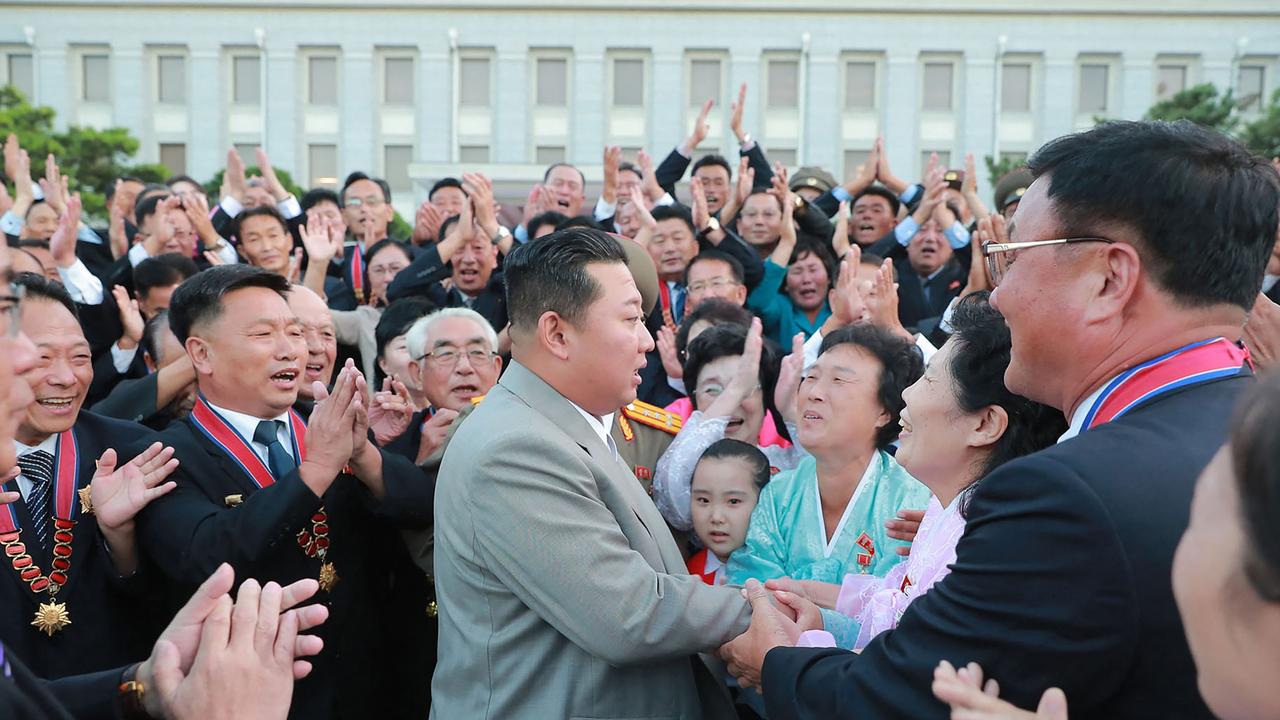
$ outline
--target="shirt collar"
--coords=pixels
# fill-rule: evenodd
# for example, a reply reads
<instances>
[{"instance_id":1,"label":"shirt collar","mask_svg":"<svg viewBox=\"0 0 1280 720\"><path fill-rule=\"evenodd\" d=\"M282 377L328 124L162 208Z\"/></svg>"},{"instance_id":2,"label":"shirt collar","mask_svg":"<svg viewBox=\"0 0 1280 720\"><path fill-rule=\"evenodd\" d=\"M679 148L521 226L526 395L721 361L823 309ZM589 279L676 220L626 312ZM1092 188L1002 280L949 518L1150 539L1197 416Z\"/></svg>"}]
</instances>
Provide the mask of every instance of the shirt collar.
<instances>
[{"instance_id":1,"label":"shirt collar","mask_svg":"<svg viewBox=\"0 0 1280 720\"><path fill-rule=\"evenodd\" d=\"M1269 292L1280 280L1280 275L1274 275L1266 274L1263 281L1262 288L1263 293Z\"/></svg>"},{"instance_id":2,"label":"shirt collar","mask_svg":"<svg viewBox=\"0 0 1280 720\"><path fill-rule=\"evenodd\" d=\"M1110 385L1111 379L1103 383L1077 406L1070 420L1070 424L1066 432L1058 439L1058 443L1071 439L1083 432L1085 420L1090 410L1106 388Z\"/></svg>"},{"instance_id":3,"label":"shirt collar","mask_svg":"<svg viewBox=\"0 0 1280 720\"><path fill-rule=\"evenodd\" d=\"M19 457L24 456L36 451L41 450L47 452L51 455L55 455L56 446L58 434L52 434L40 443L34 446L29 446L14 439L14 444Z\"/></svg>"},{"instance_id":4,"label":"shirt collar","mask_svg":"<svg viewBox=\"0 0 1280 720\"><path fill-rule=\"evenodd\" d=\"M264 419L218 406L206 400L206 403L221 416L248 442L252 442L258 425ZM292 433L292 429L287 410L274 418L265 418L283 422L286 428Z\"/></svg>"},{"instance_id":5,"label":"shirt collar","mask_svg":"<svg viewBox=\"0 0 1280 720\"><path fill-rule=\"evenodd\" d=\"M716 554L707 548L705 564L703 570L703 574L708 574L717 573L721 568L725 567L725 563L722 562Z\"/></svg>"},{"instance_id":6,"label":"shirt collar","mask_svg":"<svg viewBox=\"0 0 1280 720\"><path fill-rule=\"evenodd\" d=\"M610 448L609 435L609 429L612 424L614 413L610 413L602 417L598 417L588 412L576 404L571 402L572 406L587 422L593 431L600 439L606 448Z\"/></svg>"}]
</instances>

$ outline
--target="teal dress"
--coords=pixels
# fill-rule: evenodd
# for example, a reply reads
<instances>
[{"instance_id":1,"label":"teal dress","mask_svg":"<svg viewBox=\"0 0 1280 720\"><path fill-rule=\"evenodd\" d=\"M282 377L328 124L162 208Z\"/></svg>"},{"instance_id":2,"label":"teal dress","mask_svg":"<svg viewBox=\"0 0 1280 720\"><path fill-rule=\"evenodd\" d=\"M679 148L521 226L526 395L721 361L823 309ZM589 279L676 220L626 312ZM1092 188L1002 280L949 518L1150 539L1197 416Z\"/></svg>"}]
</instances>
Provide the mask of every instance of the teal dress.
<instances>
[{"instance_id":1,"label":"teal dress","mask_svg":"<svg viewBox=\"0 0 1280 720\"><path fill-rule=\"evenodd\" d=\"M777 265L769 258L764 263L764 277L747 297L747 307L761 316L763 334L785 348L790 348L794 335L802 332L806 340L820 329L831 314L828 302L824 299L822 307L814 320L810 321L806 313L792 304L790 297L781 290L786 278L787 268Z\"/></svg>"},{"instance_id":2,"label":"teal dress","mask_svg":"<svg viewBox=\"0 0 1280 720\"><path fill-rule=\"evenodd\" d=\"M808 455L794 470L781 473L764 486L752 515L744 545L730 556L727 574L729 584L741 585L751 578L763 581L784 577L841 585L846 574L861 573L882 577L905 558L896 552L907 543L889 538L884 524L904 509L926 509L931 495L929 489L912 477L884 451L876 451L828 544L819 494L815 459ZM824 627L834 635L839 646L851 648L859 630L856 620L838 612L823 610Z\"/></svg>"}]
</instances>

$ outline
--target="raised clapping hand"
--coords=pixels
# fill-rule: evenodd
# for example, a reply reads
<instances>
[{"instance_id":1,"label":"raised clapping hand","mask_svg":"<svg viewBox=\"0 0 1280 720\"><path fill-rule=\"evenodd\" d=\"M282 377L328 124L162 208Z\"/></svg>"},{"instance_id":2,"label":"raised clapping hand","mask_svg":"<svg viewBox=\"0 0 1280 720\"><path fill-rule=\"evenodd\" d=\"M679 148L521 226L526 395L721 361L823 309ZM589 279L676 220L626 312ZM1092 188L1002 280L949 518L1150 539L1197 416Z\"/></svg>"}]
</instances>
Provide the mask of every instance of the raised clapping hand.
<instances>
[{"instance_id":1,"label":"raised clapping hand","mask_svg":"<svg viewBox=\"0 0 1280 720\"><path fill-rule=\"evenodd\" d=\"M709 133L710 127L708 123L708 116L714 104L714 99L707 99L704 103L695 121L691 132L685 143L686 147L691 151L697 148L706 138Z\"/></svg>"},{"instance_id":2,"label":"raised clapping hand","mask_svg":"<svg viewBox=\"0 0 1280 720\"><path fill-rule=\"evenodd\" d=\"M117 466L117 453L112 449L106 450L97 462L97 468L90 485L93 511L99 526L103 531L131 529L137 514L151 502L173 490L177 483L166 480L179 465L172 449L156 442L127 463Z\"/></svg>"},{"instance_id":3,"label":"raised clapping hand","mask_svg":"<svg viewBox=\"0 0 1280 720\"><path fill-rule=\"evenodd\" d=\"M775 405L785 422L795 423L797 419L797 407L799 388L804 372L804 333L797 333L792 339L791 352L782 359L775 388Z\"/></svg>"},{"instance_id":4,"label":"raised clapping hand","mask_svg":"<svg viewBox=\"0 0 1280 720\"><path fill-rule=\"evenodd\" d=\"M137 676L148 690L143 696L147 711L152 717L232 719L284 718L287 714L294 680L308 676L312 665L304 658L318 654L324 648L322 639L304 633L326 621L329 609L317 604L294 608L314 596L319 587L315 579L307 579L282 587L272 581L261 587L254 579L244 580L234 605L228 595L234 585L234 571L223 563L198 589L157 640L150 657L139 667Z\"/></svg>"},{"instance_id":5,"label":"raised clapping hand","mask_svg":"<svg viewBox=\"0 0 1280 720\"><path fill-rule=\"evenodd\" d=\"M444 444L450 428L460 413L449 408L440 408L423 426L416 462L420 464L433 454Z\"/></svg>"},{"instance_id":6,"label":"raised clapping hand","mask_svg":"<svg viewBox=\"0 0 1280 720\"><path fill-rule=\"evenodd\" d=\"M1068 720L1067 700L1063 692L1053 687L1043 694L1037 711L1033 713L1022 710L998 698L999 686L993 678L983 683L983 673L981 667L974 662L957 670L944 659L935 670L932 688L935 697L951 706L953 720Z\"/></svg>"},{"instance_id":7,"label":"raised clapping hand","mask_svg":"<svg viewBox=\"0 0 1280 720\"><path fill-rule=\"evenodd\" d=\"M745 342L744 350L733 375L717 397L711 403L703 413L707 418L729 417L734 413L748 395L760 388L760 361L763 344L761 319L753 317ZM698 389L688 388L696 393Z\"/></svg>"},{"instance_id":8,"label":"raised clapping hand","mask_svg":"<svg viewBox=\"0 0 1280 720\"><path fill-rule=\"evenodd\" d=\"M353 435L358 404L356 376L360 373L355 369L353 360L348 359L335 380L332 393L328 392L319 380L312 383L317 402L310 417L305 438L306 448L305 458L298 468L302 479L319 497L325 492L353 455Z\"/></svg>"},{"instance_id":9,"label":"raised clapping hand","mask_svg":"<svg viewBox=\"0 0 1280 720\"><path fill-rule=\"evenodd\" d=\"M368 411L369 427L373 430L377 444L383 446L403 434L408 428L414 413L412 401L406 386L397 379L389 377L384 379L382 390L375 393Z\"/></svg>"},{"instance_id":10,"label":"raised clapping hand","mask_svg":"<svg viewBox=\"0 0 1280 720\"><path fill-rule=\"evenodd\" d=\"M59 218L57 228L49 240L50 251L58 267L66 269L74 265L77 259L75 253L76 241L82 208L81 198L77 194L66 200L66 208Z\"/></svg>"},{"instance_id":11,"label":"raised clapping hand","mask_svg":"<svg viewBox=\"0 0 1280 720\"><path fill-rule=\"evenodd\" d=\"M440 227L446 218L443 213L427 200L420 205L415 214L415 223L412 238L413 245L421 245L435 241L438 236Z\"/></svg>"},{"instance_id":12,"label":"raised clapping hand","mask_svg":"<svg viewBox=\"0 0 1280 720\"><path fill-rule=\"evenodd\" d=\"M683 376L683 369L677 352L675 333L664 324L657 332L656 343L663 366L668 378L680 380Z\"/></svg>"}]
</instances>

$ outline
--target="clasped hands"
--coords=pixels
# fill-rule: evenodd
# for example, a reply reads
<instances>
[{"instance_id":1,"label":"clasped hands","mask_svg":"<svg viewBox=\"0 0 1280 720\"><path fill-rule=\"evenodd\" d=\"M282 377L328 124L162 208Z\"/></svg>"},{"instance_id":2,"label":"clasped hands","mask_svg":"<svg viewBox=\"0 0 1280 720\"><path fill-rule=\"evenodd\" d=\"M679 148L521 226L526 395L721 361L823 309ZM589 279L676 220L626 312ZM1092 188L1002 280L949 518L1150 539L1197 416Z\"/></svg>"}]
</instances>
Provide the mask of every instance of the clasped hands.
<instances>
[{"instance_id":1,"label":"clasped hands","mask_svg":"<svg viewBox=\"0 0 1280 720\"><path fill-rule=\"evenodd\" d=\"M338 475L347 468L377 496L381 495L381 454L368 436L369 426L370 393L365 379L349 358L335 379L331 392L318 380L313 386L316 403L309 420L305 440L305 453L299 468L302 479L318 496L322 496Z\"/></svg>"}]
</instances>

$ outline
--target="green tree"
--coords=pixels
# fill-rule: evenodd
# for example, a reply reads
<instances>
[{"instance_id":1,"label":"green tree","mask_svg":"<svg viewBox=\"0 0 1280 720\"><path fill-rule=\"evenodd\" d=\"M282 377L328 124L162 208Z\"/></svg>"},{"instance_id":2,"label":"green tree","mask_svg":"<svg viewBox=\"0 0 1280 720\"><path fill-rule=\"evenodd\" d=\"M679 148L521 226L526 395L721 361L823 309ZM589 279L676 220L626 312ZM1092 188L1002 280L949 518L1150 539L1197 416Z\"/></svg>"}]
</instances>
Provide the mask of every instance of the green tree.
<instances>
[{"instance_id":1,"label":"green tree","mask_svg":"<svg viewBox=\"0 0 1280 720\"><path fill-rule=\"evenodd\" d=\"M1236 112L1238 105L1230 89L1221 98L1217 88L1208 82L1180 91L1168 99L1155 104L1146 112L1145 119L1173 121L1184 119L1225 134L1231 134L1239 122Z\"/></svg>"},{"instance_id":2,"label":"green tree","mask_svg":"<svg viewBox=\"0 0 1280 720\"><path fill-rule=\"evenodd\" d=\"M993 185L1011 171L1025 164L1026 160L1026 156L1022 154L1002 154L997 160L990 155L983 156L989 175L990 181Z\"/></svg>"},{"instance_id":3,"label":"green tree","mask_svg":"<svg viewBox=\"0 0 1280 720\"><path fill-rule=\"evenodd\" d=\"M1242 128L1240 139L1250 151L1268 158L1275 158L1280 157L1280 89L1278 89L1267 106L1263 108L1263 115L1258 119Z\"/></svg>"},{"instance_id":4,"label":"green tree","mask_svg":"<svg viewBox=\"0 0 1280 720\"><path fill-rule=\"evenodd\" d=\"M300 200L306 191L295 182L289 172L278 167L271 163L278 179L286 190ZM221 187L225 173L225 169L218 171L210 180L203 185L206 194L216 202L221 196ZM261 171L257 165L245 167L245 178L261 177Z\"/></svg>"},{"instance_id":5,"label":"green tree","mask_svg":"<svg viewBox=\"0 0 1280 720\"><path fill-rule=\"evenodd\" d=\"M63 175L68 177L70 189L81 194L86 215L101 218L106 215L105 190L119 176L133 176L147 182L161 182L169 173L163 166L154 164L136 164L131 162L140 144L123 128L96 129L71 125L64 133L54 129L55 113L51 108L31 105L18 89L4 85L0 90L0 140L12 133L16 134L21 146L31 157L33 179L44 175L46 156L54 154Z\"/></svg>"}]
</instances>

